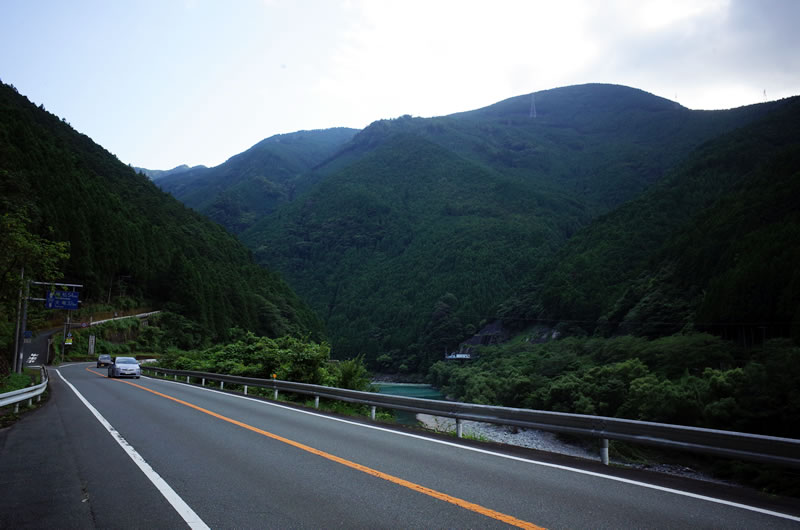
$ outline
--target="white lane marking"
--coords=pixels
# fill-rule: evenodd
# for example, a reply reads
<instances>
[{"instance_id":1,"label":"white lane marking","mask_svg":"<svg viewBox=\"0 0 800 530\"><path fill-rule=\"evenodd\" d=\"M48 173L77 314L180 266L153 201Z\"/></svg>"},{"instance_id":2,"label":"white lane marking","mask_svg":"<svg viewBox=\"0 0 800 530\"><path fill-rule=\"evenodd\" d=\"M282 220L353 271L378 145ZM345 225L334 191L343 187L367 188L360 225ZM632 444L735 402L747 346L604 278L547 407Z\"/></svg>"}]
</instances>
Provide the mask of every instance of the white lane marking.
<instances>
[{"instance_id":1,"label":"white lane marking","mask_svg":"<svg viewBox=\"0 0 800 530\"><path fill-rule=\"evenodd\" d=\"M344 419L324 415L311 411L303 410L245 396L221 392L210 388L188 385L184 382L164 379L159 379L147 377L147 379L203 390L234 398L242 399L262 404L356 426L408 437L465 450L536 465L605 479L683 496L714 503L742 509L793 521L800 522L800 517L707 496L646 483L638 481L570 467L504 454L427 437L420 435L387 429L379 426L360 423Z\"/></svg>"},{"instance_id":2,"label":"white lane marking","mask_svg":"<svg viewBox=\"0 0 800 530\"><path fill-rule=\"evenodd\" d=\"M190 527L194 529L210 529L202 520L160 476L127 441L84 397L71 383L66 380L59 370L55 370L59 376L71 389L133 461L160 492Z\"/></svg>"}]
</instances>

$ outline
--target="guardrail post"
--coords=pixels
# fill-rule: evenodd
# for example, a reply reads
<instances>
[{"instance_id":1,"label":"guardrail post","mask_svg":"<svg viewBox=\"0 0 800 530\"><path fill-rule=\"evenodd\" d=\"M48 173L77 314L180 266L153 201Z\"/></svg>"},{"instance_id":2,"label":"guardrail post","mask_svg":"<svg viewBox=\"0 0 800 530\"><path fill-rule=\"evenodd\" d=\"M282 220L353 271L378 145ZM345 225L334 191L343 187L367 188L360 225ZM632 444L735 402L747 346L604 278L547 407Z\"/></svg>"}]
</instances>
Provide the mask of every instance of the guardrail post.
<instances>
[{"instance_id":1,"label":"guardrail post","mask_svg":"<svg viewBox=\"0 0 800 530\"><path fill-rule=\"evenodd\" d=\"M456 418L456 431L458 439L463 437L463 426L462 421L460 418Z\"/></svg>"},{"instance_id":2,"label":"guardrail post","mask_svg":"<svg viewBox=\"0 0 800 530\"><path fill-rule=\"evenodd\" d=\"M244 395L247 395L248 391L248 386L246 385L244 385Z\"/></svg>"},{"instance_id":3,"label":"guardrail post","mask_svg":"<svg viewBox=\"0 0 800 530\"><path fill-rule=\"evenodd\" d=\"M274 400L278 400L278 390L276 387L274 390Z\"/></svg>"},{"instance_id":4,"label":"guardrail post","mask_svg":"<svg viewBox=\"0 0 800 530\"><path fill-rule=\"evenodd\" d=\"M223 390L224 390L224 381L220 381L220 389Z\"/></svg>"},{"instance_id":5,"label":"guardrail post","mask_svg":"<svg viewBox=\"0 0 800 530\"><path fill-rule=\"evenodd\" d=\"M33 406L32 403L33 402L32 398L29 398L28 401L28 406L29 408Z\"/></svg>"},{"instance_id":6,"label":"guardrail post","mask_svg":"<svg viewBox=\"0 0 800 530\"><path fill-rule=\"evenodd\" d=\"M201 386L205 386L205 378L202 378Z\"/></svg>"},{"instance_id":7,"label":"guardrail post","mask_svg":"<svg viewBox=\"0 0 800 530\"><path fill-rule=\"evenodd\" d=\"M319 396L315 396L315 404L314 406L317 410L319 407Z\"/></svg>"},{"instance_id":8,"label":"guardrail post","mask_svg":"<svg viewBox=\"0 0 800 530\"><path fill-rule=\"evenodd\" d=\"M607 465L609 464L609 439L602 439L601 458L602 464Z\"/></svg>"},{"instance_id":9,"label":"guardrail post","mask_svg":"<svg viewBox=\"0 0 800 530\"><path fill-rule=\"evenodd\" d=\"M190 381L190 376L187 376L186 378L186 382L189 383Z\"/></svg>"},{"instance_id":10,"label":"guardrail post","mask_svg":"<svg viewBox=\"0 0 800 530\"><path fill-rule=\"evenodd\" d=\"M19 412L19 402L17 402L16 404L15 402L14 413L14 414L18 414Z\"/></svg>"},{"instance_id":11,"label":"guardrail post","mask_svg":"<svg viewBox=\"0 0 800 530\"><path fill-rule=\"evenodd\" d=\"M371 409L371 419L374 420L376 419L376 406L372 406Z\"/></svg>"},{"instance_id":12,"label":"guardrail post","mask_svg":"<svg viewBox=\"0 0 800 530\"><path fill-rule=\"evenodd\" d=\"M177 380L177 374L174 374L174 380Z\"/></svg>"}]
</instances>

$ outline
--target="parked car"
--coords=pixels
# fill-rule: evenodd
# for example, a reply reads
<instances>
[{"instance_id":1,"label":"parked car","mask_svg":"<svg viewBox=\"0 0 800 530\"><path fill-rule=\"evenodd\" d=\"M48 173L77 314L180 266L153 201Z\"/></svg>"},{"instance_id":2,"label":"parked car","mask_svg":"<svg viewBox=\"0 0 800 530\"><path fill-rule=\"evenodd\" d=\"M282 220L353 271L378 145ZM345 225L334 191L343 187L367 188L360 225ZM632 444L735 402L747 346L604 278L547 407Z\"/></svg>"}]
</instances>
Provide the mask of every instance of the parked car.
<instances>
[{"instance_id":1,"label":"parked car","mask_svg":"<svg viewBox=\"0 0 800 530\"><path fill-rule=\"evenodd\" d=\"M111 356L108 354L101 354L98 356L97 363L97 367L107 366L112 364L113 362Z\"/></svg>"},{"instance_id":2,"label":"parked car","mask_svg":"<svg viewBox=\"0 0 800 530\"><path fill-rule=\"evenodd\" d=\"M140 378L140 366L136 359L131 357L116 357L108 369L108 378L121 377L131 377Z\"/></svg>"}]
</instances>

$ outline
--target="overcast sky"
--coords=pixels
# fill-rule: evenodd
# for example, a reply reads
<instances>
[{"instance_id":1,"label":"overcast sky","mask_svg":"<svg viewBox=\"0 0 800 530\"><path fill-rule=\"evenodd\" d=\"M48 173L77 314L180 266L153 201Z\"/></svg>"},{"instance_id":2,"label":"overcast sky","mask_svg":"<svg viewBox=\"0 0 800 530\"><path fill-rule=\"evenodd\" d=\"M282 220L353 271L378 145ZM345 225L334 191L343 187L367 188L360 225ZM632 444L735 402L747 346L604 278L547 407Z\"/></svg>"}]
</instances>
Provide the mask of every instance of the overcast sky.
<instances>
[{"instance_id":1,"label":"overcast sky","mask_svg":"<svg viewBox=\"0 0 800 530\"><path fill-rule=\"evenodd\" d=\"M403 115L436 116L479 108L510 97L567 85L600 82L628 85L674 100L691 109L729 108L800 94L800 0L637 0L631 1L569 0L453 0L218 0L0 0L0 78L95 140L126 163L151 169L168 169L181 164L215 166L272 134L340 126L362 128L375 120Z\"/></svg>"}]
</instances>

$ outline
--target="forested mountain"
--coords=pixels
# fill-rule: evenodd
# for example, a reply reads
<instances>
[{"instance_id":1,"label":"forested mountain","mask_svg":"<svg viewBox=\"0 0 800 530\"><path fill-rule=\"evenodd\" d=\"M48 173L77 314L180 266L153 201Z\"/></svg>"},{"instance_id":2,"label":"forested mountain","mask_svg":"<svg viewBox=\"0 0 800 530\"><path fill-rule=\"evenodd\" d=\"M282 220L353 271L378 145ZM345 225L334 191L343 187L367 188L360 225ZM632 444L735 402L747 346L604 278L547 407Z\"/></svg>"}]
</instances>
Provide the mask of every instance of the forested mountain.
<instances>
[{"instance_id":1,"label":"forested mountain","mask_svg":"<svg viewBox=\"0 0 800 530\"><path fill-rule=\"evenodd\" d=\"M689 327L748 342L793 335L800 339L800 293L799 242L800 150L800 99L792 97L762 119L703 145L673 172L640 196L575 235L552 259L537 270L533 283L505 306L503 314L510 326L537 321L571 321L588 333L615 334L633 333L653 337L668 335Z\"/></svg>"},{"instance_id":2,"label":"forested mountain","mask_svg":"<svg viewBox=\"0 0 800 530\"><path fill-rule=\"evenodd\" d=\"M260 142L244 152L213 168L197 167L159 177L158 185L175 196L189 206L216 221L235 233L241 232L282 203L290 200L307 185L308 181L298 178L330 157L358 131L353 129L335 128L326 130L306 131L272 136Z\"/></svg>"},{"instance_id":3,"label":"forested mountain","mask_svg":"<svg viewBox=\"0 0 800 530\"><path fill-rule=\"evenodd\" d=\"M68 283L84 284L80 299L86 304L107 300L111 289L117 297L123 284L127 295L159 309L170 309L192 320L204 332L221 339L234 326L267 335L302 334L316 335L322 330L318 319L278 275L254 264L249 251L223 228L191 210L155 186L146 176L139 174L59 118L32 104L11 86L2 84L0 88L0 199L3 227L1 238L4 250L0 268L3 283L2 316L3 345L12 336L17 294L21 266L26 266L26 277L48 282L60 275ZM47 242L67 242L69 258L59 266L57 249Z\"/></svg>"},{"instance_id":4,"label":"forested mountain","mask_svg":"<svg viewBox=\"0 0 800 530\"><path fill-rule=\"evenodd\" d=\"M307 191L262 219L241 235L259 261L282 272L293 287L323 316L334 342L334 355L366 354L369 360L388 353L395 368L424 371L431 362L474 332L484 321L495 318L497 306L523 294L520 288L539 281L545 266L552 266L555 254L577 231L658 181L702 142L751 122L778 105L773 103L725 111L692 111L639 90L611 85L582 85L516 97L479 110L439 118L417 119L409 116L375 122L353 138L335 156L299 180L311 182Z\"/></svg>"}]
</instances>

